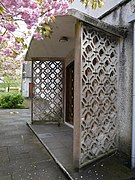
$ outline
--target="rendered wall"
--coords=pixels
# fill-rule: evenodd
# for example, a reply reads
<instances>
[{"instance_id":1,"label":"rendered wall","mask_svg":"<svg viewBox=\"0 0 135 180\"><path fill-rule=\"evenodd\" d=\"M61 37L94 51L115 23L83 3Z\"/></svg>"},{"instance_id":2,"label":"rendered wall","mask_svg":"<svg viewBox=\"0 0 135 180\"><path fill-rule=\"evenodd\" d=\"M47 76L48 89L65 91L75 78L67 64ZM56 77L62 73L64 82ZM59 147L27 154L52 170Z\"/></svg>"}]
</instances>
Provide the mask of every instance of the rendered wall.
<instances>
[{"instance_id":1,"label":"rendered wall","mask_svg":"<svg viewBox=\"0 0 135 180\"><path fill-rule=\"evenodd\" d=\"M132 42L133 38L132 25L127 22L127 18L132 14L132 6L134 2L134 0L130 1L130 2L111 13L102 19L102 21L106 22L119 28L122 27L127 28L127 37L126 37L120 41L120 53L118 67L119 67L118 72L118 116L120 133L120 137L119 141L120 141L119 145L119 149L120 149L125 153L129 155L130 155L131 151L131 144L132 122L132 72L133 74L132 70L133 64L132 66L133 56L133 46Z\"/></svg>"},{"instance_id":2,"label":"rendered wall","mask_svg":"<svg viewBox=\"0 0 135 180\"><path fill-rule=\"evenodd\" d=\"M25 97L29 97L29 83L31 83L31 78L23 78L22 83L22 95Z\"/></svg>"},{"instance_id":3,"label":"rendered wall","mask_svg":"<svg viewBox=\"0 0 135 180\"><path fill-rule=\"evenodd\" d=\"M23 64L22 71L22 95L25 97L29 97L29 83L31 83L32 79L32 74L31 65L32 67L31 62L27 62Z\"/></svg>"}]
</instances>

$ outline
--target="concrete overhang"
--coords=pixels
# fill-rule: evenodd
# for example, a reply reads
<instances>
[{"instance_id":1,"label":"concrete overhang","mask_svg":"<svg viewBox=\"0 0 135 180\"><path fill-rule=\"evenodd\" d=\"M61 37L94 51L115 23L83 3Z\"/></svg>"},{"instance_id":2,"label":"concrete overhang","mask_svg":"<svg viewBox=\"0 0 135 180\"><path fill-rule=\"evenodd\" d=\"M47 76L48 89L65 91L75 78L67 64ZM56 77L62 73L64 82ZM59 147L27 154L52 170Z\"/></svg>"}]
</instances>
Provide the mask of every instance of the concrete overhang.
<instances>
[{"instance_id":1,"label":"concrete overhang","mask_svg":"<svg viewBox=\"0 0 135 180\"><path fill-rule=\"evenodd\" d=\"M111 34L119 37L123 37L125 35L125 31L119 30L120 29L116 27L103 22L95 18L89 16L85 14L78 11L79 10L70 9L68 12L68 14L64 16L57 16L55 21L53 24L53 32L51 36L51 38L46 38L43 40L38 41L34 39L32 39L26 55L26 60L31 60L35 58L40 58L45 57L46 59L49 58L49 59L52 58L62 59L66 57L70 51L72 51L75 47L74 48L75 34L75 27L76 21L79 21L84 22L91 25L92 26L102 30ZM62 36L63 38L63 36L68 38L68 41L64 42L61 42L59 41Z\"/></svg>"},{"instance_id":2,"label":"concrete overhang","mask_svg":"<svg viewBox=\"0 0 135 180\"><path fill-rule=\"evenodd\" d=\"M124 37L126 32L126 30L119 27L120 28L111 25L100 20L87 15L76 10L72 9L73 10L69 10L68 14L71 15L77 19L79 19L79 20L89 24L95 27L97 27L97 28L109 33L119 37Z\"/></svg>"},{"instance_id":3,"label":"concrete overhang","mask_svg":"<svg viewBox=\"0 0 135 180\"><path fill-rule=\"evenodd\" d=\"M72 16L68 15L64 15L66 16L57 16L55 21L52 26L53 30L53 33L52 33L50 38L47 37L42 40L35 40L34 38L32 39L26 55L26 60L32 60L32 58L40 57L53 58L61 59L67 56L70 51L74 48L74 44L75 28L76 18ZM63 36L68 38L68 41L62 42L59 41L62 36L63 38Z\"/></svg>"}]
</instances>

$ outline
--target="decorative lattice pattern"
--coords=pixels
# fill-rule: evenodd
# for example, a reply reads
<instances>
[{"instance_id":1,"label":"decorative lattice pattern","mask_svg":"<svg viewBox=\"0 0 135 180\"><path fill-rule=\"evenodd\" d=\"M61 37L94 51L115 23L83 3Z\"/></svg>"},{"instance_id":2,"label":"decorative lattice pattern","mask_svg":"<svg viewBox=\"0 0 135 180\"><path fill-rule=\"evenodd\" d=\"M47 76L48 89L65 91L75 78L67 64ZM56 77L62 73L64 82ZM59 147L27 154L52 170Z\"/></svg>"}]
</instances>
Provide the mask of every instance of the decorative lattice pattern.
<instances>
[{"instance_id":1,"label":"decorative lattice pattern","mask_svg":"<svg viewBox=\"0 0 135 180\"><path fill-rule=\"evenodd\" d=\"M62 120L63 94L63 65L61 61L33 61L33 122L36 121L55 122L59 122Z\"/></svg>"},{"instance_id":2,"label":"decorative lattice pattern","mask_svg":"<svg viewBox=\"0 0 135 180\"><path fill-rule=\"evenodd\" d=\"M97 30L91 27L84 26L82 32L82 56L81 54L82 60L82 88L81 92L82 92L81 104L82 108L81 117L82 117L81 122L81 164L82 164L95 159L113 150L117 147L117 68L116 70L117 64L117 45L115 41L109 36L104 33Z\"/></svg>"}]
</instances>

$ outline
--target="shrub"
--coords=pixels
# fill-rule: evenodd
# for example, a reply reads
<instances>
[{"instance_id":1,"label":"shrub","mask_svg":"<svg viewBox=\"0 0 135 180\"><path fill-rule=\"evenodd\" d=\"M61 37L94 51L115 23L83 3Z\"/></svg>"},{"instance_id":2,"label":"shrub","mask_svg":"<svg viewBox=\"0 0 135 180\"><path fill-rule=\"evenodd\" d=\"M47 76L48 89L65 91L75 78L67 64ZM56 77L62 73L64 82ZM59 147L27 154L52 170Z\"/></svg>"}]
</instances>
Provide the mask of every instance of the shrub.
<instances>
[{"instance_id":1,"label":"shrub","mask_svg":"<svg viewBox=\"0 0 135 180\"><path fill-rule=\"evenodd\" d=\"M19 105L23 103L24 99L22 95L17 93L5 93L7 94L2 94L0 98L0 107L3 108L17 108Z\"/></svg>"}]
</instances>

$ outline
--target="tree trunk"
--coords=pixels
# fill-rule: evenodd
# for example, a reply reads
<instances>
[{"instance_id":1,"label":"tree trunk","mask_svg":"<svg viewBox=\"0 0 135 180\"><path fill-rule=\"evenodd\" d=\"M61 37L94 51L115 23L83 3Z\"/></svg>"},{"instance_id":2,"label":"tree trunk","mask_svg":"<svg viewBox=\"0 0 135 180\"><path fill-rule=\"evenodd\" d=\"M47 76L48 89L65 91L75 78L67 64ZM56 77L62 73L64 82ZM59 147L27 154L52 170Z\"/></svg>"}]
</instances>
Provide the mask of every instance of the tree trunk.
<instances>
[{"instance_id":1,"label":"tree trunk","mask_svg":"<svg viewBox=\"0 0 135 180\"><path fill-rule=\"evenodd\" d=\"M8 93L10 89L10 85L8 85Z\"/></svg>"}]
</instances>

